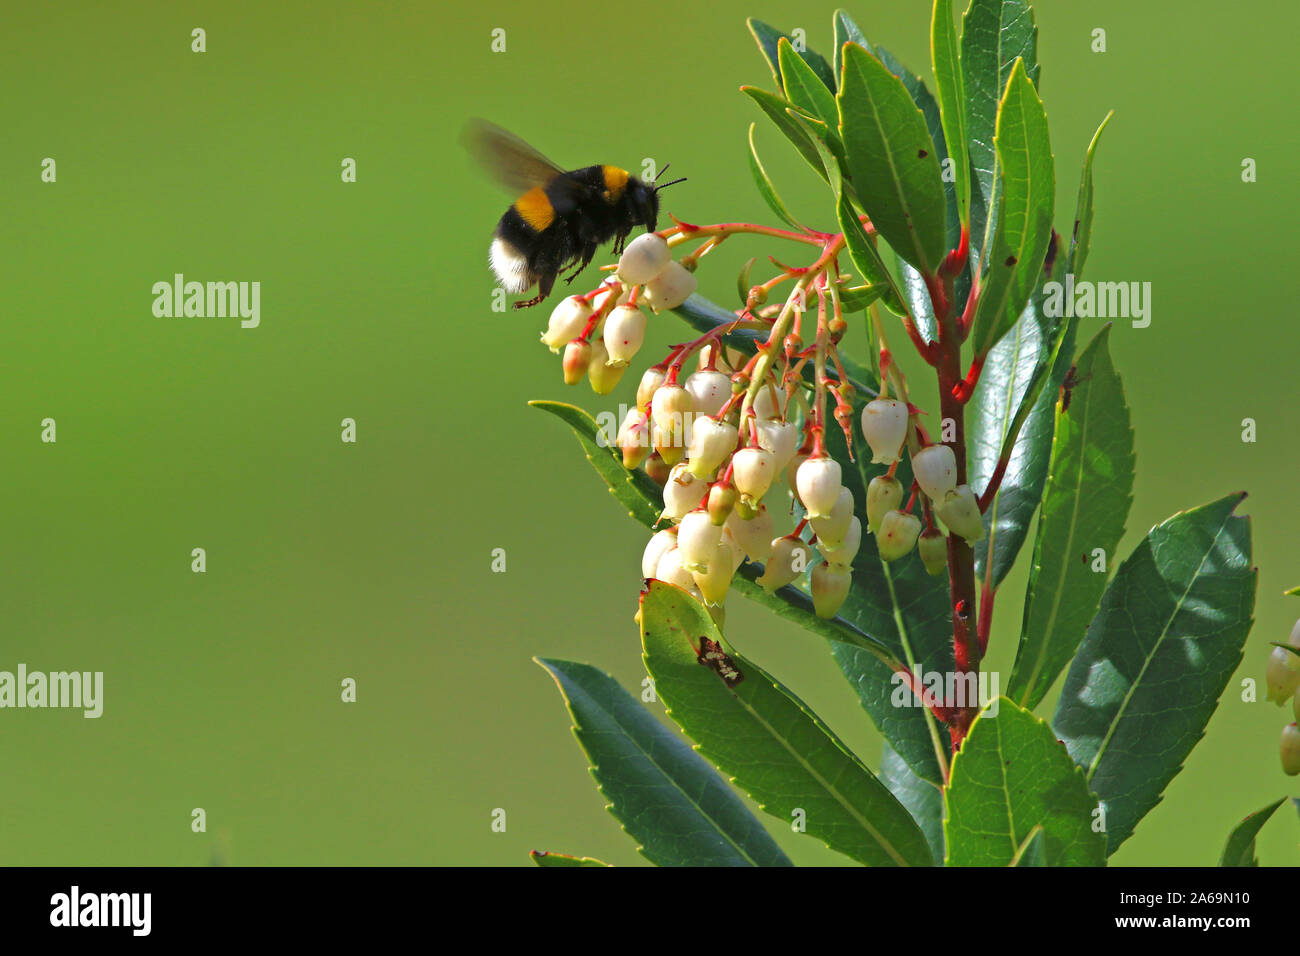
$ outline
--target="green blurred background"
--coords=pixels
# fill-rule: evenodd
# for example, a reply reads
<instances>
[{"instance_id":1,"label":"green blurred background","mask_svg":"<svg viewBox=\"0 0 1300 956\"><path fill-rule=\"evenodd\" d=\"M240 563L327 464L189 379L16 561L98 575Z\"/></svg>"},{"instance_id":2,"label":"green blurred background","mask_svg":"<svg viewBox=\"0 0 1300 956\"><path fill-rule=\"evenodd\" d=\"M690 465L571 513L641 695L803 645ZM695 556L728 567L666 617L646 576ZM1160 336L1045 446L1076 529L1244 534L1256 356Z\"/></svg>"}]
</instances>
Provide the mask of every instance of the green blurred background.
<instances>
[{"instance_id":1,"label":"green blurred background","mask_svg":"<svg viewBox=\"0 0 1300 956\"><path fill-rule=\"evenodd\" d=\"M736 87L772 81L743 24L747 15L806 32L809 45L829 53L832 2L497 3L470 8L406 3L28 4L9 9L0 42L3 83L0 428L6 496L0 515L0 668L104 670L105 716L87 721L76 711L0 710L0 863L36 864L524 864L532 847L595 855L621 865L642 862L594 788L551 679L529 659L536 654L592 661L635 689L643 674L634 622L642 533L609 499L561 424L526 407L529 398L562 398L600 412L632 398L634 374L608 399L562 386L557 359L535 341L549 310L493 313L486 242L508 199L482 178L456 143L465 118L482 115L519 132L562 164L671 162L690 181L668 193L667 209L689 220L770 219L745 169L745 130L760 115ZM1069 224L1084 147L1107 110L1117 111L1097 158L1097 215L1090 278L1154 283L1151 328L1117 326L1111 340L1137 429L1138 474L1124 552L1169 513L1246 488L1260 570L1257 620L1242 667L1185 771L1114 859L1115 864L1212 864L1236 820L1293 788L1278 766L1277 737L1290 712L1240 700L1238 680L1261 677L1269 640L1284 639L1300 605L1280 592L1300 582L1296 415L1292 218L1296 204L1291 5L1278 1L1157 3L1045 1L1037 5L1043 85L1058 165L1060 224ZM728 625L734 641L803 696L874 766L880 742L819 640L733 598ZM262 326L246 331L233 319L155 319L150 286L178 271L192 279L261 281ZM870 37L928 76L929 2L864 0L848 8ZM759 144L791 207L815 226L831 221L825 191L774 132L760 126ZM740 261L786 250L737 238L702 267L702 291L730 303ZM1010 672L1027 554L999 603L991 666ZM1259 854L1266 865L1296 863L1300 823L1285 809L1264 829ZM773 831L798 863L834 864L842 858L774 823ZM683 336L679 319L654 319L646 355ZM57 419L57 445L38 440L44 417ZM207 548L207 574L190 572L192 548ZM1240 442L1242 418L1257 419L1259 442ZM1258 160L1258 183L1241 183L1242 158ZM340 702L342 678L357 679L358 702ZM357 444L340 442L342 418L357 420ZM358 182L340 182L342 158L356 158ZM57 160L57 184L39 181L44 157ZM190 52L192 28L207 30L207 53ZM207 833L191 833L192 808L207 810ZM491 549L506 549L507 573L491 573ZM1108 53L1091 52L1092 29L1107 30ZM506 30L506 53L490 51L492 29ZM507 810L507 832L491 831L493 809Z\"/></svg>"}]
</instances>

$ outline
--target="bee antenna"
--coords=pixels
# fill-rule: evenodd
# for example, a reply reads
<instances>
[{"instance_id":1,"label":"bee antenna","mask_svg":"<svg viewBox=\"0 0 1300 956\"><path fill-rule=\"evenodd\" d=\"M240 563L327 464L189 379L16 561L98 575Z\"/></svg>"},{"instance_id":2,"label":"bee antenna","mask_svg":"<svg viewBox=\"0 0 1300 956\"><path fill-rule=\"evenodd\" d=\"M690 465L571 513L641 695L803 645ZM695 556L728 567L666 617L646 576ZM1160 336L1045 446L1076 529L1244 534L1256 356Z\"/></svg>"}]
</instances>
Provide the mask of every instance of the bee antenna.
<instances>
[{"instance_id":1,"label":"bee antenna","mask_svg":"<svg viewBox=\"0 0 1300 956\"><path fill-rule=\"evenodd\" d=\"M657 183L658 179L667 171L671 164L670 162L665 164L657 173L653 181Z\"/></svg>"},{"instance_id":2,"label":"bee antenna","mask_svg":"<svg viewBox=\"0 0 1300 956\"><path fill-rule=\"evenodd\" d=\"M682 177L660 185L655 186L656 193L670 186L686 181L687 177Z\"/></svg>"}]
</instances>

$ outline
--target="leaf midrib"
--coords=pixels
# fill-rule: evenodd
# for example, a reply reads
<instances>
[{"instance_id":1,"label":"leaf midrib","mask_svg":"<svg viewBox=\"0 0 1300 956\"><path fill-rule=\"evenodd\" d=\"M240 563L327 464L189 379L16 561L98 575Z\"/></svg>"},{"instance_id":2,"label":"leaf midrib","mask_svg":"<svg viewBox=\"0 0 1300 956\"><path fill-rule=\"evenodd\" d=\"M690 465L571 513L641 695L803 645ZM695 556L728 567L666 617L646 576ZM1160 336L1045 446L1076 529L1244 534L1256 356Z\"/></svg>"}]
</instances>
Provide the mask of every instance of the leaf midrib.
<instances>
[{"instance_id":1,"label":"leaf midrib","mask_svg":"<svg viewBox=\"0 0 1300 956\"><path fill-rule=\"evenodd\" d=\"M802 754L788 744L785 738L744 699L739 694L732 694L736 700L770 735L779 744L840 804L899 866L908 866L912 865L895 848L845 796L825 779ZM844 754L847 759L856 764L856 760L849 754ZM827 743L834 748L834 742L828 739ZM773 687L777 694L781 693L778 688ZM795 707L799 706L790 700Z\"/></svg>"},{"instance_id":2,"label":"leaf midrib","mask_svg":"<svg viewBox=\"0 0 1300 956\"><path fill-rule=\"evenodd\" d=\"M1083 404L1084 414L1079 422L1080 448L1074 486L1074 498L1066 544L1062 553L1072 553L1082 496L1082 488L1086 457L1083 452L1086 448L1091 412L1091 390L1088 391ZM1027 678L1025 691L1020 703L1025 706L1032 693L1046 655L1047 640L1041 643L1032 671ZM1043 632L1049 639L1056 623L1065 589L1059 586L1052 589L1051 609ZM1064 578L1058 567L1053 576L1058 586ZM1060 436L1059 427L1055 435ZM1046 492L1043 500L1047 500Z\"/></svg>"},{"instance_id":3,"label":"leaf midrib","mask_svg":"<svg viewBox=\"0 0 1300 956\"><path fill-rule=\"evenodd\" d=\"M994 466L1001 458L1012 418L1013 397L1019 376L1019 362L1025 335L1024 322L1018 322L1016 328L1015 345L1014 354L1010 365L1011 375L1007 390L1000 423L1001 434ZM1005 478L993 498L990 508L989 538L984 569L986 581L993 573L995 545L998 534L997 518L1002 494L1008 485ZM1007 454L1014 451L1014 447Z\"/></svg>"},{"instance_id":4,"label":"leaf midrib","mask_svg":"<svg viewBox=\"0 0 1300 956\"><path fill-rule=\"evenodd\" d=\"M902 181L894 161L892 141L882 124L875 97L871 92L865 71L859 66L859 73L868 91L867 101L877 130L879 132L895 189L908 226L913 248L918 258L918 264L924 272L930 271L930 264L922 246L915 216L902 187Z\"/></svg>"},{"instance_id":5,"label":"leaf midrib","mask_svg":"<svg viewBox=\"0 0 1300 956\"><path fill-rule=\"evenodd\" d=\"M888 562L881 561L884 576L888 586L895 623L906 658L908 669L915 673L917 661L910 639L910 634L899 603ZM947 756L939 736L936 720L928 707L922 707L922 713L931 742L934 749L940 774L946 777L946 770L948 763ZM917 774L923 780L927 779Z\"/></svg>"},{"instance_id":6,"label":"leaf midrib","mask_svg":"<svg viewBox=\"0 0 1300 956\"><path fill-rule=\"evenodd\" d=\"M1020 125L1025 132L1023 152L1025 159L1026 200L1024 206L1023 223L1020 229L1018 242L1015 247L1016 263L1022 263L1030 229L1031 213L1030 197L1034 191L1034 172L1030 148L1024 95L1018 94L1016 107L1020 114ZM991 317L988 329L990 333L996 332L1015 283L1015 274L1013 270L1002 285L996 304L996 309L990 312ZM1006 218L1006 191L1004 187L998 226L1003 228ZM995 134L995 156L1001 151L997 148ZM993 343L987 342L982 343L986 349Z\"/></svg>"},{"instance_id":7,"label":"leaf midrib","mask_svg":"<svg viewBox=\"0 0 1300 956\"><path fill-rule=\"evenodd\" d=\"M991 245L994 233L993 218L998 192L998 171L1001 161L994 141L989 195L986 207L986 216L984 226L985 236L980 248L979 269L982 273L992 251ZM1001 102L1002 90L1001 75L1002 71L1003 17L1004 7L999 7L997 19L997 42L995 48L995 67L996 79L994 85L993 101L996 105ZM993 129L996 141L996 111L995 109Z\"/></svg>"},{"instance_id":8,"label":"leaf midrib","mask_svg":"<svg viewBox=\"0 0 1300 956\"><path fill-rule=\"evenodd\" d=\"M1223 520L1197 566L1195 573L1190 578L1188 584L1176 603L1149 654L1145 655L1143 666L1127 692L1110 724L1109 728L1088 768L1087 779L1090 783L1111 739L1119 725L1126 709L1141 683L1143 677L1159 650L1174 620L1180 612L1209 557L1227 527L1228 515Z\"/></svg>"},{"instance_id":9,"label":"leaf midrib","mask_svg":"<svg viewBox=\"0 0 1300 956\"><path fill-rule=\"evenodd\" d=\"M652 756L648 753L616 715L597 700L588 692L584 690L584 694L592 704L609 717L611 721L636 748L651 765L655 767L680 795L699 812L702 817L710 822L727 843L731 845L741 857L748 860L757 868L763 865L729 834L719 821L686 792L672 775ZM561 684L561 691L567 701L572 701L567 691ZM604 793L604 784L600 789Z\"/></svg>"}]
</instances>

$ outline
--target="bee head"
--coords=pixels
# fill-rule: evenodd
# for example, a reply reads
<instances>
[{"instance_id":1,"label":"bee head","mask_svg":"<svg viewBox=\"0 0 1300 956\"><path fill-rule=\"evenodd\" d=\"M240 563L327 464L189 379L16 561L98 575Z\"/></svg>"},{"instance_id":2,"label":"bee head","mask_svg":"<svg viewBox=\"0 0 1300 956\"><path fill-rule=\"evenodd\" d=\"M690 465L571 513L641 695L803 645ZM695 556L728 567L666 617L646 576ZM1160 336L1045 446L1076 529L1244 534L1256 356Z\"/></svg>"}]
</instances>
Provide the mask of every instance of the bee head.
<instances>
[{"instance_id":1,"label":"bee head","mask_svg":"<svg viewBox=\"0 0 1300 956\"><path fill-rule=\"evenodd\" d=\"M655 182L646 182L638 178L633 181L628 196L635 220L651 232L656 231L659 208L658 192L672 185L685 181L685 177L661 184L657 183L658 175ZM668 163L659 172L659 177L668 169Z\"/></svg>"}]
</instances>

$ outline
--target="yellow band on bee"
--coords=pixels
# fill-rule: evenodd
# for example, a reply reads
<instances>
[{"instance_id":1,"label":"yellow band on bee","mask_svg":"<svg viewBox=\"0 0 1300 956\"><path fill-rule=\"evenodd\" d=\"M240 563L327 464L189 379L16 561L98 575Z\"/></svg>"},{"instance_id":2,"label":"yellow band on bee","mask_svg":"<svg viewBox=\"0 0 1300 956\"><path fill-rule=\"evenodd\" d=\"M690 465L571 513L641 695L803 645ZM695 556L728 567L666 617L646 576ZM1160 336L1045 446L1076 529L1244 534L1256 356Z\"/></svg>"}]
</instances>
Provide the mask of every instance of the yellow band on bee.
<instances>
[{"instance_id":1,"label":"yellow band on bee","mask_svg":"<svg viewBox=\"0 0 1300 956\"><path fill-rule=\"evenodd\" d=\"M603 172L607 195L611 201L619 199L627 185L629 173L622 168L604 165Z\"/></svg>"},{"instance_id":2,"label":"yellow band on bee","mask_svg":"<svg viewBox=\"0 0 1300 956\"><path fill-rule=\"evenodd\" d=\"M554 220L554 208L542 187L535 187L519 198L514 204L515 209L528 225L533 229L540 232L546 229Z\"/></svg>"}]
</instances>

